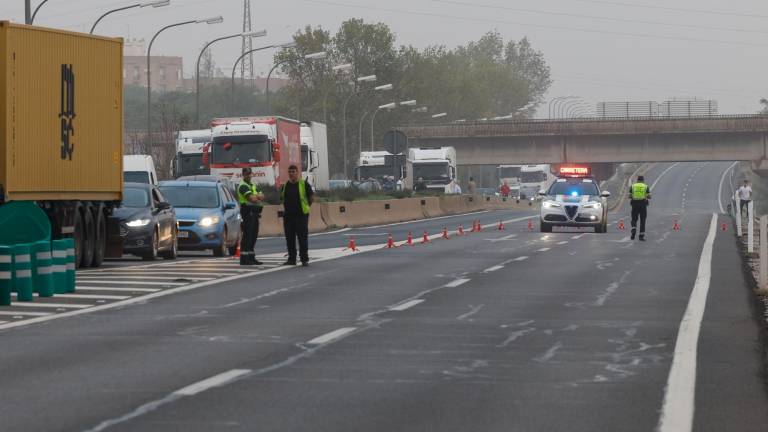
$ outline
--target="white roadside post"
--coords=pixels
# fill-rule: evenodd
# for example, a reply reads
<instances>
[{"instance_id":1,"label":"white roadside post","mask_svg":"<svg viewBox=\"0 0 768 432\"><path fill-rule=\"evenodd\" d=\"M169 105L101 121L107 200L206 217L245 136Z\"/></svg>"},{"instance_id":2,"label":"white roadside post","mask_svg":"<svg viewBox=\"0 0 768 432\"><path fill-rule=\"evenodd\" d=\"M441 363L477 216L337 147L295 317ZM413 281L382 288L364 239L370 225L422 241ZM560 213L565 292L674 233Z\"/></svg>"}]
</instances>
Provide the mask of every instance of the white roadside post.
<instances>
[{"instance_id":1,"label":"white roadside post","mask_svg":"<svg viewBox=\"0 0 768 432\"><path fill-rule=\"evenodd\" d=\"M736 220L737 236L740 237L742 236L742 228L741 209L740 200L738 196L739 195L736 195L735 200L735 208Z\"/></svg>"},{"instance_id":2,"label":"white roadside post","mask_svg":"<svg viewBox=\"0 0 768 432\"><path fill-rule=\"evenodd\" d=\"M759 223L759 249L760 247L759 256L758 283L758 290L764 290L768 287L766 285L768 281L768 215L761 215Z\"/></svg>"},{"instance_id":3,"label":"white roadside post","mask_svg":"<svg viewBox=\"0 0 768 432\"><path fill-rule=\"evenodd\" d=\"M749 201L747 207L747 212L748 220L747 227L748 237L747 241L748 245L748 253L754 253L754 228L753 205L753 201Z\"/></svg>"}]
</instances>

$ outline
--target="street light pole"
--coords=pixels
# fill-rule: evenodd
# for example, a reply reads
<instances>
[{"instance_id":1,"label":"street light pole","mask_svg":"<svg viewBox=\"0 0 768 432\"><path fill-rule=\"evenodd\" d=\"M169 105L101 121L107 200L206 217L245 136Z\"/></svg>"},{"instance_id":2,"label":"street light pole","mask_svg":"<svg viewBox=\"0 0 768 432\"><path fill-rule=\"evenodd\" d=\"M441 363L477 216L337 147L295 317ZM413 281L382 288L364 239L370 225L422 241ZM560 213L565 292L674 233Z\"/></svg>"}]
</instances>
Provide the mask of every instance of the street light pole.
<instances>
[{"instance_id":1,"label":"street light pole","mask_svg":"<svg viewBox=\"0 0 768 432\"><path fill-rule=\"evenodd\" d=\"M346 133L347 129L346 124L346 112L349 101L354 97L361 94L373 91L389 91L395 87L391 84L385 84L369 89L359 90L350 94L344 101L342 111L342 141L344 165L344 173L348 178L348 163L347 150ZM357 78L357 82L372 82L377 79L376 75L365 76ZM360 147L362 144L362 135L359 136L360 142Z\"/></svg>"},{"instance_id":2,"label":"street light pole","mask_svg":"<svg viewBox=\"0 0 768 432\"><path fill-rule=\"evenodd\" d=\"M293 61L301 60L302 58L306 60L322 59L328 56L326 52L322 51L305 55L301 57L290 58L277 63L271 68L268 74L266 82L266 94L268 113L272 114L271 106L271 102L269 88L269 84L272 74L276 68L288 62Z\"/></svg>"},{"instance_id":3,"label":"street light pole","mask_svg":"<svg viewBox=\"0 0 768 432\"><path fill-rule=\"evenodd\" d=\"M171 28L191 24L203 23L212 24L220 23L224 20L221 16L200 20L191 20L168 25L160 29L152 38L148 46L147 55L147 125L146 129L147 139L147 150L151 150L152 141L151 132L151 61L151 52L152 46L157 37L164 31Z\"/></svg>"},{"instance_id":4,"label":"street light pole","mask_svg":"<svg viewBox=\"0 0 768 432\"><path fill-rule=\"evenodd\" d=\"M379 111L383 109L391 110L397 107L397 104L394 102L379 106L375 110L371 119L371 151L375 150L374 149L374 126L375 119Z\"/></svg>"},{"instance_id":5,"label":"street light pole","mask_svg":"<svg viewBox=\"0 0 768 432\"><path fill-rule=\"evenodd\" d=\"M32 24L31 13L31 0L25 0L25 23L26 25L30 25Z\"/></svg>"},{"instance_id":6,"label":"street light pole","mask_svg":"<svg viewBox=\"0 0 768 432\"><path fill-rule=\"evenodd\" d=\"M50 0L43 0L35 9L31 16L31 17L28 24L32 25L34 22L34 20L39 10L43 5L49 1Z\"/></svg>"},{"instance_id":7,"label":"street light pole","mask_svg":"<svg viewBox=\"0 0 768 432\"><path fill-rule=\"evenodd\" d=\"M198 56L196 63L196 73L195 77L196 81L196 107L195 114L196 112L195 123L196 127L199 127L200 89L200 63L202 56L210 46L216 42L237 37L261 37L267 34L266 30L252 32L240 33L222 37L212 40L205 45Z\"/></svg>"},{"instance_id":8,"label":"street light pole","mask_svg":"<svg viewBox=\"0 0 768 432\"><path fill-rule=\"evenodd\" d=\"M93 34L94 30L101 20L110 14L125 10L136 8L143 8L149 6L156 8L170 5L170 0L159 0L143 3L139 3L115 9L109 11L100 16L94 23L90 31L90 34Z\"/></svg>"},{"instance_id":9,"label":"street light pole","mask_svg":"<svg viewBox=\"0 0 768 432\"><path fill-rule=\"evenodd\" d=\"M256 48L248 51L240 55L236 60L234 64L232 69L231 82L231 107L234 112L235 100L235 73L237 69L239 62L243 60L245 56L246 56L254 52L272 48L282 48L289 47L293 45L293 43L289 43L285 44L277 45L272 45Z\"/></svg>"}]
</instances>

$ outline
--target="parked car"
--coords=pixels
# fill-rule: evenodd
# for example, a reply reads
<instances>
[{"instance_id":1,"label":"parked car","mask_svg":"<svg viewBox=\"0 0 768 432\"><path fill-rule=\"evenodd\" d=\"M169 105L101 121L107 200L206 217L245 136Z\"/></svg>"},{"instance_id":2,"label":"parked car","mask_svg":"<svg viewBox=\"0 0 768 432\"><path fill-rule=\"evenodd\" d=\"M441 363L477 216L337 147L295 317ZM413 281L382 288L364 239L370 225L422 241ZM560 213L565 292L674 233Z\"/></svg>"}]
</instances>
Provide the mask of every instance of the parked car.
<instances>
[{"instance_id":1,"label":"parked car","mask_svg":"<svg viewBox=\"0 0 768 432\"><path fill-rule=\"evenodd\" d=\"M156 186L142 183L125 183L123 199L119 207L115 209L113 216L119 220L120 235L123 239L123 252L140 256L145 260L153 260L159 256L168 259L176 259L178 249L178 228L176 216L173 208Z\"/></svg>"},{"instance_id":2,"label":"parked car","mask_svg":"<svg viewBox=\"0 0 768 432\"><path fill-rule=\"evenodd\" d=\"M212 175L191 175L187 176L183 176L175 179L181 181L196 181L215 182L219 182L225 185L229 190L233 196L236 196L236 192L237 186L230 178L220 176Z\"/></svg>"},{"instance_id":3,"label":"parked car","mask_svg":"<svg viewBox=\"0 0 768 432\"><path fill-rule=\"evenodd\" d=\"M176 180L160 182L159 188L174 207L179 221L179 249L184 250L212 250L214 255L219 257L235 253L241 233L241 220L239 206L235 197L229 189L221 182Z\"/></svg>"}]
</instances>

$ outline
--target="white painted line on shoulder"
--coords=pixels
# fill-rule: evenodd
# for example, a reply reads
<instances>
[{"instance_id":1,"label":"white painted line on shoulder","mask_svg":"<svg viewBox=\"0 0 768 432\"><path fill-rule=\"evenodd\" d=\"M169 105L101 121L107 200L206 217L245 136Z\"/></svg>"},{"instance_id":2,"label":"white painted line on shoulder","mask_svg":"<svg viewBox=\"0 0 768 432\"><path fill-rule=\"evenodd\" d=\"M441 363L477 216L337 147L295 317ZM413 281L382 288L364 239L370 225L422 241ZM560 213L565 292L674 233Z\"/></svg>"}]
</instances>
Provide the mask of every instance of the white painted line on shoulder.
<instances>
[{"instance_id":1,"label":"white painted line on shoulder","mask_svg":"<svg viewBox=\"0 0 768 432\"><path fill-rule=\"evenodd\" d=\"M45 317L55 314L51 312L37 312L17 311L0 311L0 316L28 316Z\"/></svg>"},{"instance_id":2,"label":"white painted line on shoulder","mask_svg":"<svg viewBox=\"0 0 768 432\"><path fill-rule=\"evenodd\" d=\"M575 240L582 238L585 234L581 234L577 235L570 237Z\"/></svg>"},{"instance_id":3,"label":"white painted line on shoulder","mask_svg":"<svg viewBox=\"0 0 768 432\"><path fill-rule=\"evenodd\" d=\"M390 308L389 310L392 311L403 311L424 302L424 300L422 299L417 299L409 301L408 301L395 306Z\"/></svg>"},{"instance_id":4,"label":"white painted line on shoulder","mask_svg":"<svg viewBox=\"0 0 768 432\"><path fill-rule=\"evenodd\" d=\"M536 252L545 252L550 250L552 248L545 247L543 248L539 248L541 249L536 250Z\"/></svg>"},{"instance_id":5,"label":"white painted line on shoulder","mask_svg":"<svg viewBox=\"0 0 768 432\"><path fill-rule=\"evenodd\" d=\"M558 245L563 245L568 243L568 241L561 241L556 244Z\"/></svg>"},{"instance_id":6,"label":"white painted line on shoulder","mask_svg":"<svg viewBox=\"0 0 768 432\"><path fill-rule=\"evenodd\" d=\"M355 331L357 327L347 327L345 328L341 328L325 334L321 336L315 338L307 342L308 344L317 345L324 344L338 339L342 337Z\"/></svg>"},{"instance_id":7,"label":"white painted line on shoulder","mask_svg":"<svg viewBox=\"0 0 768 432\"><path fill-rule=\"evenodd\" d=\"M44 308L53 308L76 309L83 309L88 308L94 305L82 304L53 303L26 302L12 302L10 306L19 307Z\"/></svg>"},{"instance_id":8,"label":"white painted line on shoulder","mask_svg":"<svg viewBox=\"0 0 768 432\"><path fill-rule=\"evenodd\" d=\"M679 164L679 162L676 162L663 171L656 179L652 185L650 186L651 194L654 191L657 184L662 178L666 173Z\"/></svg>"},{"instance_id":9,"label":"white painted line on shoulder","mask_svg":"<svg viewBox=\"0 0 768 432\"><path fill-rule=\"evenodd\" d=\"M485 273L493 272L504 268L504 266L502 265L495 265L484 270Z\"/></svg>"},{"instance_id":10,"label":"white painted line on shoulder","mask_svg":"<svg viewBox=\"0 0 768 432\"><path fill-rule=\"evenodd\" d=\"M132 296L118 295L112 295L90 294L56 294L55 298L66 298L89 299L104 299L121 300L126 299Z\"/></svg>"},{"instance_id":11,"label":"white painted line on shoulder","mask_svg":"<svg viewBox=\"0 0 768 432\"><path fill-rule=\"evenodd\" d=\"M132 292L151 293L161 291L161 289L153 288L135 288L101 287L93 287L77 286L76 291L96 291L119 292Z\"/></svg>"},{"instance_id":12,"label":"white painted line on shoulder","mask_svg":"<svg viewBox=\"0 0 768 432\"><path fill-rule=\"evenodd\" d=\"M235 369L219 374L198 382L185 387L172 393L181 396L192 396L212 388L224 385L238 378L250 373L251 369Z\"/></svg>"},{"instance_id":13,"label":"white painted line on shoulder","mask_svg":"<svg viewBox=\"0 0 768 432\"><path fill-rule=\"evenodd\" d=\"M717 215L713 213L708 234L700 258L697 276L692 290L686 310L680 324L674 351L674 355L668 378L662 409L657 431L662 432L692 432L695 406L697 359L697 348L701 324L704 314L710 283L713 246L717 231Z\"/></svg>"},{"instance_id":14,"label":"white painted line on shoulder","mask_svg":"<svg viewBox=\"0 0 768 432\"><path fill-rule=\"evenodd\" d=\"M437 220L460 217L470 215L488 213L489 211L486 210L474 212L455 215L442 216L438 217L418 219L409 221L380 225L365 227L361 227L357 230L375 229L384 227L388 227L422 222L427 222Z\"/></svg>"},{"instance_id":15,"label":"white painted line on shoulder","mask_svg":"<svg viewBox=\"0 0 768 432\"><path fill-rule=\"evenodd\" d=\"M523 261L529 258L528 256L521 256L511 260L514 261L518 261L516 262Z\"/></svg>"},{"instance_id":16,"label":"white painted line on shoulder","mask_svg":"<svg viewBox=\"0 0 768 432\"><path fill-rule=\"evenodd\" d=\"M92 279L111 279L136 280L146 280L150 281L159 280L167 280L171 281L180 279L199 280L201 281L213 279L209 277L201 277L192 274L188 274L185 276L161 276L147 275L139 276L117 275L82 275L77 278L81 281L88 281Z\"/></svg>"},{"instance_id":17,"label":"white painted line on shoulder","mask_svg":"<svg viewBox=\"0 0 768 432\"><path fill-rule=\"evenodd\" d=\"M98 280L85 280L81 279L79 282L84 283L98 283L107 284L130 285L139 285L162 286L181 286L187 283L167 282L159 282L137 281L126 281Z\"/></svg>"},{"instance_id":18,"label":"white painted line on shoulder","mask_svg":"<svg viewBox=\"0 0 768 432\"><path fill-rule=\"evenodd\" d=\"M470 279L463 278L459 278L452 281L444 285L444 287L451 288L457 287L466 283L470 281Z\"/></svg>"}]
</instances>

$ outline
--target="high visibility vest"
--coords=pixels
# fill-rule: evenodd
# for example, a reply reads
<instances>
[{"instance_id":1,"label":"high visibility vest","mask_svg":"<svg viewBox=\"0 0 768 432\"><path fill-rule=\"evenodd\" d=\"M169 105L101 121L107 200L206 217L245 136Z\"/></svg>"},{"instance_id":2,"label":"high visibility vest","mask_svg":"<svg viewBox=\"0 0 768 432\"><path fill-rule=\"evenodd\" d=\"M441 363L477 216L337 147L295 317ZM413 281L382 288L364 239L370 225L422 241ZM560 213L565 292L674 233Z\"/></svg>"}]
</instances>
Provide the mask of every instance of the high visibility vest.
<instances>
[{"instance_id":1,"label":"high visibility vest","mask_svg":"<svg viewBox=\"0 0 768 432\"><path fill-rule=\"evenodd\" d=\"M261 203L252 203L248 200L248 196L241 193L240 189L244 185L250 190L250 194L259 194L258 187L254 184L243 181L242 180L237 189L237 195L238 201L241 207L244 206L261 206Z\"/></svg>"},{"instance_id":2,"label":"high visibility vest","mask_svg":"<svg viewBox=\"0 0 768 432\"><path fill-rule=\"evenodd\" d=\"M631 200L646 200L648 193L648 186L643 183L634 183L631 187Z\"/></svg>"},{"instance_id":3,"label":"high visibility vest","mask_svg":"<svg viewBox=\"0 0 768 432\"><path fill-rule=\"evenodd\" d=\"M302 212L305 216L310 214L310 207L308 199L306 193L306 189L305 182L302 178L298 182L299 195ZM281 201L285 204L285 191L287 183L284 183L281 189Z\"/></svg>"}]
</instances>

